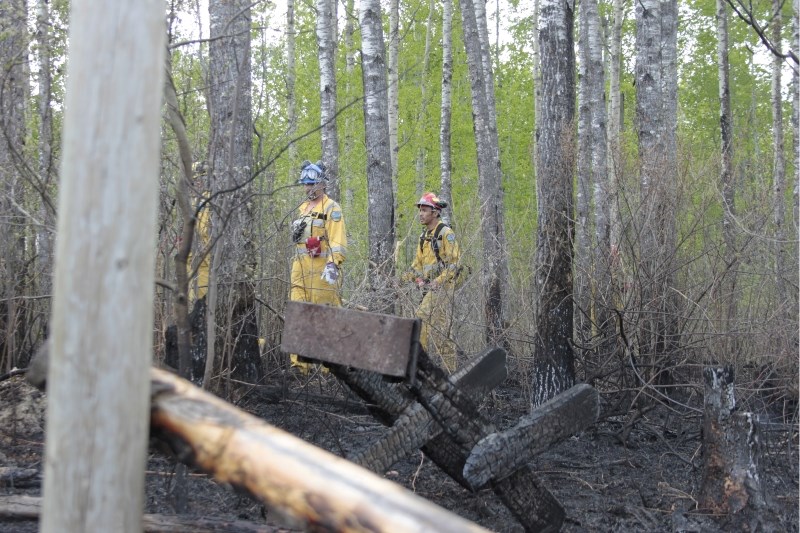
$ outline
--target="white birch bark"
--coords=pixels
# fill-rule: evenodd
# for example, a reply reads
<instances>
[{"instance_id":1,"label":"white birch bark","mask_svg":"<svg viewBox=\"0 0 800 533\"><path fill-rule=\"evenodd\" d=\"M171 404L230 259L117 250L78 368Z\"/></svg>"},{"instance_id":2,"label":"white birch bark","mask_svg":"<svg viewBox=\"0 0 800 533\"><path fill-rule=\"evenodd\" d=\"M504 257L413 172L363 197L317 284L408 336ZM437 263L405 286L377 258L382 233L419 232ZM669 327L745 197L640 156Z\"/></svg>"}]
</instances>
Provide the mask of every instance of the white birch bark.
<instances>
[{"instance_id":1,"label":"white birch bark","mask_svg":"<svg viewBox=\"0 0 800 533\"><path fill-rule=\"evenodd\" d=\"M398 141L399 88L398 60L399 54L399 0L389 0L389 28L388 51L388 116L393 194L397 203L398 152L399 150Z\"/></svg>"},{"instance_id":2,"label":"white birch bark","mask_svg":"<svg viewBox=\"0 0 800 533\"><path fill-rule=\"evenodd\" d=\"M423 66L419 77L421 106L417 118L418 123L423 124L427 123L428 119L427 107L429 98L428 93L428 73L430 61L431 37L434 28L432 24L435 4L433 0L428 0L428 9ZM425 162L427 153L425 143L420 142L415 159L415 197L420 197L424 191L425 177ZM442 211L442 219L449 223L450 206ZM449 196L445 197L440 189L439 196L450 204L451 200ZM396 184L396 178L392 181Z\"/></svg>"},{"instance_id":3,"label":"white birch bark","mask_svg":"<svg viewBox=\"0 0 800 533\"><path fill-rule=\"evenodd\" d=\"M440 194L451 206L452 202L451 155L451 129L453 58L452 41L452 24L453 4L452 0L443 0L442 47L442 73L439 140L440 144L440 169L441 187ZM449 222L451 218L452 208L448 207L443 214L443 218Z\"/></svg>"},{"instance_id":4,"label":"white birch bark","mask_svg":"<svg viewBox=\"0 0 800 533\"><path fill-rule=\"evenodd\" d=\"M42 532L141 531L149 413L149 370L152 359L152 342L156 217L158 190L160 127L165 48L164 5L159 2L75 1L71 5L69 65L66 92L56 263L48 388L44 491L41 525Z\"/></svg>"},{"instance_id":5,"label":"white birch bark","mask_svg":"<svg viewBox=\"0 0 800 533\"><path fill-rule=\"evenodd\" d=\"M539 23L539 39L541 55L541 106L536 117L536 132L538 137L537 158L538 219L535 261L535 284L536 297L534 349L534 369L531 403L534 408L574 385L574 359L569 342L573 329L572 279L573 191L573 174L575 166L575 138L573 121L575 117L575 64L573 40L573 11L568 3L557 0L544 0L541 4Z\"/></svg>"},{"instance_id":6,"label":"white birch bark","mask_svg":"<svg viewBox=\"0 0 800 533\"><path fill-rule=\"evenodd\" d=\"M722 196L723 215L722 230L725 247L724 251L726 270L723 274L724 283L719 292L723 301L721 305L723 323L721 331L731 331L737 312L737 301L736 290L738 253L736 244L735 231L736 208L735 203L735 184L733 172L733 138L730 88L728 42L728 5L726 0L716 0L716 7L718 47L717 51L720 110L719 114L721 146L720 186ZM729 339L729 335L725 335L720 350L722 354L737 353Z\"/></svg>"},{"instance_id":7,"label":"white birch bark","mask_svg":"<svg viewBox=\"0 0 800 533\"><path fill-rule=\"evenodd\" d=\"M481 268L481 278L483 290L483 304L487 343L497 345L504 344L504 337L508 268L504 223L502 183L496 124L493 108L493 86L487 75L480 29L475 15L476 11L472 0L461 0L462 26L469 71L474 130L478 157L478 192L481 205L481 232L483 247L483 260ZM487 96L487 90L492 91L492 97Z\"/></svg>"},{"instance_id":8,"label":"white birch bark","mask_svg":"<svg viewBox=\"0 0 800 533\"><path fill-rule=\"evenodd\" d=\"M636 3L636 81L640 168L641 228L640 246L641 295L643 306L641 325L642 353L654 358L666 352L677 339L670 331L678 326L673 306L674 295L670 289L674 276L669 259L673 254L675 243L676 152L677 106L677 5L675 0L643 0Z\"/></svg>"},{"instance_id":9,"label":"white birch bark","mask_svg":"<svg viewBox=\"0 0 800 533\"><path fill-rule=\"evenodd\" d=\"M340 195L340 188L338 167L339 163L338 134L336 119L337 109L337 88L335 59L337 30L336 5L336 0L316 0L317 16L317 23L316 28L317 34L320 77L320 106L321 125L322 159L326 167L326 173L331 180L327 188L327 194L338 202Z\"/></svg>"},{"instance_id":10,"label":"white birch bark","mask_svg":"<svg viewBox=\"0 0 800 533\"><path fill-rule=\"evenodd\" d=\"M296 101L295 87L296 81L296 47L295 4L294 0L287 0L286 9L286 78L287 100L287 136L290 140L294 139L297 133L297 124ZM289 160L293 165L297 160L297 147L293 142L288 149Z\"/></svg>"},{"instance_id":11,"label":"white birch bark","mask_svg":"<svg viewBox=\"0 0 800 533\"><path fill-rule=\"evenodd\" d=\"M362 33L362 71L364 90L364 109L365 137L367 145L367 163L369 262L370 285L375 297L370 307L373 311L391 313L394 307L391 288L388 281L393 277L394 266L392 261L395 242L394 203L391 174L391 160L389 139L386 58L382 24L380 0L362 0L360 8L360 21Z\"/></svg>"},{"instance_id":12,"label":"white birch bark","mask_svg":"<svg viewBox=\"0 0 800 533\"><path fill-rule=\"evenodd\" d=\"M609 189L608 193L611 200L609 216L610 220L610 241L613 253L618 255L620 244L621 226L618 209L618 181L622 174L622 167L621 138L623 127L622 95L620 86L622 26L624 19L624 10L625 0L613 0L613 12L614 16L612 28L610 51L609 92L609 123L608 146L608 165L607 163Z\"/></svg>"},{"instance_id":13,"label":"white birch bark","mask_svg":"<svg viewBox=\"0 0 800 533\"><path fill-rule=\"evenodd\" d=\"M44 186L45 196L53 177L52 140L51 82L50 29L51 20L49 12L48 1L40 0L37 3L37 33L39 61L39 70L37 78L39 89L38 107L39 119L38 166L40 180ZM43 198L39 211L41 219L41 224L38 229L37 244L38 268L40 279L39 290L44 295L50 294L52 286L51 277L53 270L53 236L55 228L55 214L52 203L47 199Z\"/></svg>"},{"instance_id":14,"label":"white birch bark","mask_svg":"<svg viewBox=\"0 0 800 533\"><path fill-rule=\"evenodd\" d=\"M590 204L592 181L592 148L591 129L592 111L589 93L590 89L590 73L588 42L589 23L588 18L587 0L582 0L579 9L578 51L580 59L578 63L578 119L577 162L577 190L575 196L575 216L576 220L574 298L577 308L574 318L575 335L581 345L587 344L586 339L592 338L591 325L592 313L589 286L591 276L592 226L590 222L591 210Z\"/></svg>"},{"instance_id":15,"label":"white birch bark","mask_svg":"<svg viewBox=\"0 0 800 533\"><path fill-rule=\"evenodd\" d=\"M774 263L776 290L779 306L784 307L788 302L786 261L785 200L784 196L786 184L785 155L783 126L782 97L781 93L783 58L778 57L782 50L782 31L781 10L782 2L778 0L773 0L772 5L774 17L772 21L772 44L777 53L772 56L772 88L771 97L773 122L772 126L773 140L773 203L774 245Z\"/></svg>"}]
</instances>

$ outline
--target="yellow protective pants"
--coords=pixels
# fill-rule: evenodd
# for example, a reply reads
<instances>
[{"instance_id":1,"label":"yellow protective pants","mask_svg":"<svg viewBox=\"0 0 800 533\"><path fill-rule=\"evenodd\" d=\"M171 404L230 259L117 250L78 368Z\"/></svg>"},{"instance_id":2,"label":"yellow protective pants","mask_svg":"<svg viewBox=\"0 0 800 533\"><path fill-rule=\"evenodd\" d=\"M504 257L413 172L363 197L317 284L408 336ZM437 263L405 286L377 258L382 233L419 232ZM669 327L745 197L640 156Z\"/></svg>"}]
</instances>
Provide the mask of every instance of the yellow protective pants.
<instances>
[{"instance_id":1,"label":"yellow protective pants","mask_svg":"<svg viewBox=\"0 0 800 533\"><path fill-rule=\"evenodd\" d=\"M340 293L341 277L334 286L321 279L322 272L327 262L325 257L312 257L306 253L295 257L292 264L290 285L290 300L329 305L337 307L341 307L341 298ZM312 368L312 364L304 361L300 361L297 354L290 354L291 366L299 369L303 374L307 374Z\"/></svg>"},{"instance_id":2,"label":"yellow protective pants","mask_svg":"<svg viewBox=\"0 0 800 533\"><path fill-rule=\"evenodd\" d=\"M454 291L452 287L445 287L428 291L424 296L416 312L416 317L421 319L420 344L433 359L437 353L446 371L452 374L456 370L457 362L457 355L455 342L449 336L450 331Z\"/></svg>"}]
</instances>

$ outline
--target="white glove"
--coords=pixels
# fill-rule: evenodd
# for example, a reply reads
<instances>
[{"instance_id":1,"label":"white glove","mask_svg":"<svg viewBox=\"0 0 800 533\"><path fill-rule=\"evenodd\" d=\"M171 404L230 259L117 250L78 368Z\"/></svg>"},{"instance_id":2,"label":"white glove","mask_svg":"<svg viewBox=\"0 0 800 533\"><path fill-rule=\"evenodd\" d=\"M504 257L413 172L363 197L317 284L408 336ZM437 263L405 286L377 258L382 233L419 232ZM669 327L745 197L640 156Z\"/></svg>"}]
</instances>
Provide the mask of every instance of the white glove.
<instances>
[{"instance_id":1,"label":"white glove","mask_svg":"<svg viewBox=\"0 0 800 533\"><path fill-rule=\"evenodd\" d=\"M323 270L321 275L321 279L331 285L335 284L338 278L339 274L339 270L336 264L332 262L328 262Z\"/></svg>"}]
</instances>

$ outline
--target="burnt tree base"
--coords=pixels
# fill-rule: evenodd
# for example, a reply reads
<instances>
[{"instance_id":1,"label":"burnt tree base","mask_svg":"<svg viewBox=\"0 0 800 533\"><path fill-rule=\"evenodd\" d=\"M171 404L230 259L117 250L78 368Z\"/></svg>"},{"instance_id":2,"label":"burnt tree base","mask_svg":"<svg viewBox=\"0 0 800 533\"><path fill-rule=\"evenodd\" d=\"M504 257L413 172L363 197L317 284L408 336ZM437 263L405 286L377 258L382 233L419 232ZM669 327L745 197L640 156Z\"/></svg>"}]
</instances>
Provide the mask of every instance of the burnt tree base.
<instances>
[{"instance_id":1,"label":"burnt tree base","mask_svg":"<svg viewBox=\"0 0 800 533\"><path fill-rule=\"evenodd\" d=\"M703 429L703 474L698 506L715 514L733 514L748 510L757 512L765 507L765 501L759 473L760 439L757 416L752 413L735 412L736 405L733 392L734 374L732 367L705 368L703 373L705 384L705 403Z\"/></svg>"}]
</instances>

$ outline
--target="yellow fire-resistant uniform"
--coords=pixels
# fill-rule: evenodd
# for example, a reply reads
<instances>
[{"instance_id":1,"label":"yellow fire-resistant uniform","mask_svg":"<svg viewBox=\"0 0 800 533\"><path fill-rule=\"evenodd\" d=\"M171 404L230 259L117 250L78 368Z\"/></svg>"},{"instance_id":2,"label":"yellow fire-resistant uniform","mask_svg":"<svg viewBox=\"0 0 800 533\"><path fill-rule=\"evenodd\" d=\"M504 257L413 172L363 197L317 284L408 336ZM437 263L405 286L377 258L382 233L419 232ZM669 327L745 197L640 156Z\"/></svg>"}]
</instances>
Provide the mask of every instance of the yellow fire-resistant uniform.
<instances>
[{"instance_id":1,"label":"yellow fire-resistant uniform","mask_svg":"<svg viewBox=\"0 0 800 533\"><path fill-rule=\"evenodd\" d=\"M451 374L456 368L456 347L454 341L449 337L453 300L459 269L460 250L453 230L448 226L441 222L432 230L426 230L422 233L416 255L412 265L412 271L404 277L409 280L421 279L425 282L423 298L416 312L416 317L421 320L420 344L429 353L437 352L446 368ZM430 340L434 350L429 350ZM438 247L438 259L434 247Z\"/></svg>"},{"instance_id":2,"label":"yellow fire-resistant uniform","mask_svg":"<svg viewBox=\"0 0 800 533\"><path fill-rule=\"evenodd\" d=\"M202 298L207 294L209 283L210 254L205 254L197 268L197 273L194 280L190 280L188 298L190 303ZM211 237L210 207L206 204L197 215L197 219L195 228L197 237L197 249L202 250L207 247ZM193 254L186 259L190 273L194 267L193 263ZM202 196L201 201L209 197L209 192L204 192Z\"/></svg>"},{"instance_id":3,"label":"yellow fire-resistant uniform","mask_svg":"<svg viewBox=\"0 0 800 533\"><path fill-rule=\"evenodd\" d=\"M295 255L292 262L291 275L290 300L337 306L342 306L340 293L342 280L341 274L334 285L320 278L327 263L332 262L339 267L345 260L347 242L344 219L340 205L323 193L322 199L318 205L310 209L308 200L298 208L299 217L293 223L293 227L305 223L302 234L294 245ZM317 237L320 241L319 254L314 258L305 245L309 237ZM301 371L308 372L310 364L298 360L297 354L290 354L292 366L300 367Z\"/></svg>"}]
</instances>

